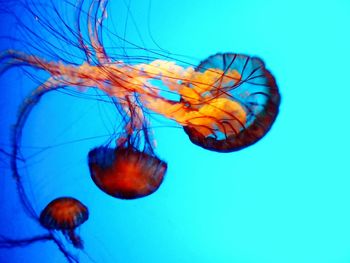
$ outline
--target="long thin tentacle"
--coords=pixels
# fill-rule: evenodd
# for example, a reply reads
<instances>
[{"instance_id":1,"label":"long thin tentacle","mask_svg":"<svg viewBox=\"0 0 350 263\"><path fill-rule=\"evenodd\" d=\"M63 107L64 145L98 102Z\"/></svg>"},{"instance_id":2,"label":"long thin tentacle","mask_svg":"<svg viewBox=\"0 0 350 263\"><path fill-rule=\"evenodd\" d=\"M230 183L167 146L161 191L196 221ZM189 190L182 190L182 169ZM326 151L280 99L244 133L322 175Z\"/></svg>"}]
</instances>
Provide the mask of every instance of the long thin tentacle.
<instances>
[{"instance_id":1,"label":"long thin tentacle","mask_svg":"<svg viewBox=\"0 0 350 263\"><path fill-rule=\"evenodd\" d=\"M19 110L17 120L14 126L12 133L12 144L11 165L13 178L15 179L19 197L24 208L29 217L30 217L36 221L38 220L38 216L36 212L32 206L30 201L25 191L22 180L19 170L18 164L18 160L21 159L21 144L22 134L23 128L27 120L29 115L34 107L34 106L38 104L42 96L49 91L51 91L60 88L57 85L56 81L50 78L48 81L39 87L30 95L24 101L22 105Z\"/></svg>"},{"instance_id":2,"label":"long thin tentacle","mask_svg":"<svg viewBox=\"0 0 350 263\"><path fill-rule=\"evenodd\" d=\"M43 242L50 241L54 239L52 235L50 234L45 234L47 235L43 235L35 236L30 238L18 239L11 239L4 236L0 235L0 248L7 248L20 247L24 247L31 244L38 242Z\"/></svg>"}]
</instances>

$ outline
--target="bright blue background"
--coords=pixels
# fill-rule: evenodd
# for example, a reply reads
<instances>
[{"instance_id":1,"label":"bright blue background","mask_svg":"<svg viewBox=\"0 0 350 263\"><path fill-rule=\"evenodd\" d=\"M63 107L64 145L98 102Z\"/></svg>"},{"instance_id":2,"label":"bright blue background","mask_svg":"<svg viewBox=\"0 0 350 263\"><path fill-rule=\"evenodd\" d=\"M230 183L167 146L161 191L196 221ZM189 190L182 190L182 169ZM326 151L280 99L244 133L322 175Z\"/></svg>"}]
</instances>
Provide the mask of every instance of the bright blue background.
<instances>
[{"instance_id":1,"label":"bright blue background","mask_svg":"<svg viewBox=\"0 0 350 263\"><path fill-rule=\"evenodd\" d=\"M141 263L149 262L288 263L350 263L350 215L349 120L350 2L346 0L321 1L225 0L208 1L202 0L152 0L149 11L149 1L130 1L130 13L125 12L128 1L111 1L109 6L106 27L130 40L148 48L157 48L152 39L161 47L174 53L193 57L188 61L196 63L217 52L232 52L256 55L262 58L276 77L282 96L282 102L276 123L266 137L255 145L236 153L220 154L207 151L192 144L182 130L174 127L174 123L162 122L162 128L155 129L158 155L168 162L168 172L162 186L154 195L135 201L126 201L114 199L99 191L89 178L86 160L88 150L103 143L115 126L114 115L109 106L93 100L85 100L56 93L48 94L33 112L24 131L23 152L36 152L46 146L52 147L29 159L23 172L26 188L34 206L38 212L52 199L64 195L70 195L79 199L90 208L90 219L79 230L85 242L85 251L97 262L118 262ZM1 157L0 198L0 233L15 238L28 237L45 232L21 212L6 156ZM9 132L14 121L19 104L35 85L28 77L14 69L1 76L0 117L1 147L9 151ZM0 250L0 262L66 262L54 244L48 242L11 250ZM8 16L2 15L3 35L17 35L17 28ZM121 42L105 37L105 45L110 47ZM2 50L15 44L2 39ZM44 79L45 75L30 70L31 75ZM81 262L90 262L85 255L81 253ZM39 30L32 18L28 25ZM63 12L64 19L68 19L72 13ZM30 6L39 10L41 6Z\"/></svg>"}]
</instances>

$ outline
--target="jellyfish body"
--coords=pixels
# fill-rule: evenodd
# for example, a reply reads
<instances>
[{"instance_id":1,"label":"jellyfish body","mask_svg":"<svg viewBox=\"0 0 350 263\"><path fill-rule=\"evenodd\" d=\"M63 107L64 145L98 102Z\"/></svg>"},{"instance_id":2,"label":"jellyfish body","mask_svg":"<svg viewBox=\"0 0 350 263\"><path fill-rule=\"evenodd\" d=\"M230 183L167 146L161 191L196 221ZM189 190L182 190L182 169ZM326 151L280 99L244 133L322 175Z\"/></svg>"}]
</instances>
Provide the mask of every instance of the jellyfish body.
<instances>
[{"instance_id":1,"label":"jellyfish body","mask_svg":"<svg viewBox=\"0 0 350 263\"><path fill-rule=\"evenodd\" d=\"M195 70L199 72L204 72L210 69L219 70L224 73L214 75L210 82L212 87L203 94L202 100L188 104L190 108L200 109L206 106L207 101L211 101L220 99L231 102L231 104L227 103L222 107L213 108L226 114L218 118L214 117L212 121L216 126L205 126L208 132L204 133L200 132L194 125L187 125L183 127L185 131L193 143L209 150L221 152L230 152L240 150L253 144L262 138L269 131L277 116L280 102L280 97L275 80L271 73L266 69L262 60L256 57L252 57L240 54L228 53L223 54L216 54L203 61ZM238 73L235 78L227 81L227 72L233 71ZM183 97L182 100L185 101L188 99Z\"/></svg>"},{"instance_id":2,"label":"jellyfish body","mask_svg":"<svg viewBox=\"0 0 350 263\"><path fill-rule=\"evenodd\" d=\"M40 221L41 225L50 230L60 230L65 235L68 240L70 240L74 247L79 248L83 248L83 243L81 239L74 231L77 227L84 223L89 217L89 213L87 207L78 200L74 198L70 197L60 197L50 202L40 214Z\"/></svg>"},{"instance_id":3,"label":"jellyfish body","mask_svg":"<svg viewBox=\"0 0 350 263\"><path fill-rule=\"evenodd\" d=\"M122 199L134 199L147 196L153 193L158 189L162 182L167 169L167 164L157 157L130 147L118 147L114 149L106 147L99 147L90 151L88 157L88 162L92 179L97 186L104 192L114 197Z\"/></svg>"}]
</instances>

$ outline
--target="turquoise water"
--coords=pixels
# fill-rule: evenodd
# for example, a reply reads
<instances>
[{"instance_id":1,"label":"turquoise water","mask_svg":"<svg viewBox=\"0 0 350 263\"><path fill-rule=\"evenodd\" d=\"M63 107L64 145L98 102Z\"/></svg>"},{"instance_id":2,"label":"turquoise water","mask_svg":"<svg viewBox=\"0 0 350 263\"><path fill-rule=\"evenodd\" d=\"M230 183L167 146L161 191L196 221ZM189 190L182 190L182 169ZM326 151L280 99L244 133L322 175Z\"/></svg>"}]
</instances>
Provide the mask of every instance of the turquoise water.
<instances>
[{"instance_id":1,"label":"turquoise water","mask_svg":"<svg viewBox=\"0 0 350 263\"><path fill-rule=\"evenodd\" d=\"M33 111L24 129L23 148L26 163L21 165L24 184L33 207L39 213L48 202L59 196L75 196L89 207L91 217L78 231L85 244L84 252L78 253L81 262L118 262L141 263L148 262L289 263L350 263L350 174L348 149L350 145L348 121L350 88L348 81L350 54L350 38L348 26L350 22L350 2L344 0L324 1L230 1L180 0L113 1L108 2L108 16L104 23L103 42L111 54L125 52L129 55L149 54L147 50L133 49L118 36L149 50L157 50L179 60L197 64L207 57L218 52L233 52L259 56L275 76L282 96L280 113L270 132L255 145L235 153L217 153L208 151L192 144L185 133L174 123L156 117L154 135L157 142L157 155L168 163L168 170L164 182L157 192L143 199L128 201L115 199L98 190L90 179L86 158L89 150L104 143L115 128L115 112L110 105L80 96L71 96L57 92L48 93ZM54 60L56 55L79 62L83 56L75 48L52 36L52 31L45 31L39 22L48 19L57 25L61 23L55 11L35 1L26 4L35 14L29 15L13 1L7 1L9 8L24 24L14 20L12 15L2 10L2 35L14 38L1 38L1 50L15 48ZM0 116L1 148L8 153L10 148L9 134L20 103L47 75L26 67L27 74L13 68L1 76ZM0 234L16 239L34 236L45 232L37 223L27 217L19 202L7 156L1 153L0 204L1 218ZM67 262L53 242L43 242L20 248L0 249L0 262ZM63 1L55 4L62 19L73 28L75 21L72 6ZM30 37L23 31L25 26L33 30L37 37Z\"/></svg>"}]
</instances>

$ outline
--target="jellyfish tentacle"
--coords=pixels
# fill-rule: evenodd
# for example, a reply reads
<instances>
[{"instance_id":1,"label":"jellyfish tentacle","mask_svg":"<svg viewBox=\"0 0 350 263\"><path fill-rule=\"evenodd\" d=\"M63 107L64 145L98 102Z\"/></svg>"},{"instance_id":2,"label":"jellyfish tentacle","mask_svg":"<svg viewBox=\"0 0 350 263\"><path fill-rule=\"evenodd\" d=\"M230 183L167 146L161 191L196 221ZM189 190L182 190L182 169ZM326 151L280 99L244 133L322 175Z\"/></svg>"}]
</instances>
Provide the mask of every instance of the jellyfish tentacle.
<instances>
[{"instance_id":1,"label":"jellyfish tentacle","mask_svg":"<svg viewBox=\"0 0 350 263\"><path fill-rule=\"evenodd\" d=\"M60 88L59 83L50 77L47 82L40 86L26 98L19 109L18 114L17 120L13 128L12 133L12 151L10 163L11 163L12 173L13 177L15 180L20 199L25 211L31 219L37 220L38 216L31 204L23 186L18 166L18 159L24 159L20 157L21 153L20 151L21 147L22 134L23 128L31 112L35 105L39 102L41 98L46 92L54 90Z\"/></svg>"},{"instance_id":2,"label":"jellyfish tentacle","mask_svg":"<svg viewBox=\"0 0 350 263\"><path fill-rule=\"evenodd\" d=\"M34 66L32 62L31 64L28 58L29 57L27 54L14 50L7 50L5 51L0 53L0 61L2 65L1 64L0 70L0 74L4 73L8 70L13 67L19 66L23 66L27 65L30 66Z\"/></svg>"},{"instance_id":3,"label":"jellyfish tentacle","mask_svg":"<svg viewBox=\"0 0 350 263\"><path fill-rule=\"evenodd\" d=\"M22 247L38 242L52 241L54 238L52 234L47 234L45 235L40 235L29 238L15 239L11 239L4 236L0 235L0 248L7 248L18 247Z\"/></svg>"},{"instance_id":4,"label":"jellyfish tentacle","mask_svg":"<svg viewBox=\"0 0 350 263\"><path fill-rule=\"evenodd\" d=\"M30 55L26 55L28 54L15 50L8 50L0 54L0 61L4 60L3 64L5 65L0 68L0 75L8 69L15 66L29 66L37 68L44 70L48 72L52 75L56 75L59 74L62 69L62 63L48 62L36 56Z\"/></svg>"},{"instance_id":5,"label":"jellyfish tentacle","mask_svg":"<svg viewBox=\"0 0 350 263\"><path fill-rule=\"evenodd\" d=\"M137 149L143 148L143 151L153 154L155 146L155 142L152 138L152 131L149 127L149 121L145 116L144 109L142 104L139 100L136 93L125 96L124 100L122 100L115 98L119 102L117 107L123 116L122 120L124 124L122 136L121 134L116 141L117 147L126 147L131 146Z\"/></svg>"},{"instance_id":6,"label":"jellyfish tentacle","mask_svg":"<svg viewBox=\"0 0 350 263\"><path fill-rule=\"evenodd\" d=\"M92 53L88 46L85 42L81 29L81 20L82 20L81 16L82 12L82 8L84 1L85 0L78 0L76 4L76 23L75 25L77 34L78 42L78 43L80 47L83 51L85 55L87 63L91 64L92 60Z\"/></svg>"},{"instance_id":7,"label":"jellyfish tentacle","mask_svg":"<svg viewBox=\"0 0 350 263\"><path fill-rule=\"evenodd\" d=\"M65 257L68 261L70 263L79 263L79 260L68 252L63 245L54 235L50 230L50 233L45 235L40 235L29 238L19 239L12 239L2 236L0 236L0 248L8 248L19 247L23 247L39 242L53 241L58 247L61 252Z\"/></svg>"},{"instance_id":8,"label":"jellyfish tentacle","mask_svg":"<svg viewBox=\"0 0 350 263\"><path fill-rule=\"evenodd\" d=\"M171 62L156 60L148 64L128 65L121 61L94 66L86 63L78 66L64 64L60 62L47 62L37 57L24 55L14 51L11 55L12 60L33 65L49 72L54 79L62 85L67 85L79 87L96 87L110 96L118 98L130 120L125 126L125 131L129 140L133 130L144 127L144 120L142 106L166 117L175 120L181 125L195 130L204 136L198 144L202 144L206 137L214 135L207 132L216 130L222 134L224 147L232 146L232 150L242 148L234 146L243 142L234 142L235 138L243 140L245 146L249 140L249 145L261 138L269 129L277 115L280 100L278 90L272 75L265 69L262 61L256 58L233 54L218 54L208 58L208 66L199 66L200 71L193 71L193 67L183 68ZM159 80L173 92L178 93L181 97L181 101L173 101L161 96L158 87L152 84L152 80ZM265 116L263 130L258 131L261 123L257 116ZM138 98L139 102L133 101L129 100L134 97ZM90 8L96 8L97 1ZM202 127L210 127L205 132ZM244 131L245 135L236 136ZM244 66L235 65L242 62ZM190 133L185 127L185 132ZM244 90L248 95L244 96ZM194 136L192 142L198 136ZM138 140L137 136L132 139ZM217 151L227 151L225 149Z\"/></svg>"},{"instance_id":9,"label":"jellyfish tentacle","mask_svg":"<svg viewBox=\"0 0 350 263\"><path fill-rule=\"evenodd\" d=\"M53 240L55 244L56 244L60 251L68 261L70 263L79 263L79 260L74 256L70 253L68 252L64 246L61 241L56 238L53 239Z\"/></svg>"},{"instance_id":10,"label":"jellyfish tentacle","mask_svg":"<svg viewBox=\"0 0 350 263\"><path fill-rule=\"evenodd\" d=\"M107 12L106 7L107 1L103 0L94 0L91 4L88 13L88 33L91 45L95 52L95 54L99 63L102 64L108 62L109 60L104 47L101 42L100 36L100 32L102 29L102 25L103 21L107 16ZM97 18L99 12L100 10L101 14L99 18Z\"/></svg>"},{"instance_id":11,"label":"jellyfish tentacle","mask_svg":"<svg viewBox=\"0 0 350 263\"><path fill-rule=\"evenodd\" d=\"M79 249L83 249L84 245L82 239L76 234L74 229L69 229L65 231L63 231L63 233L66 237L66 239L70 241L74 247Z\"/></svg>"}]
</instances>

